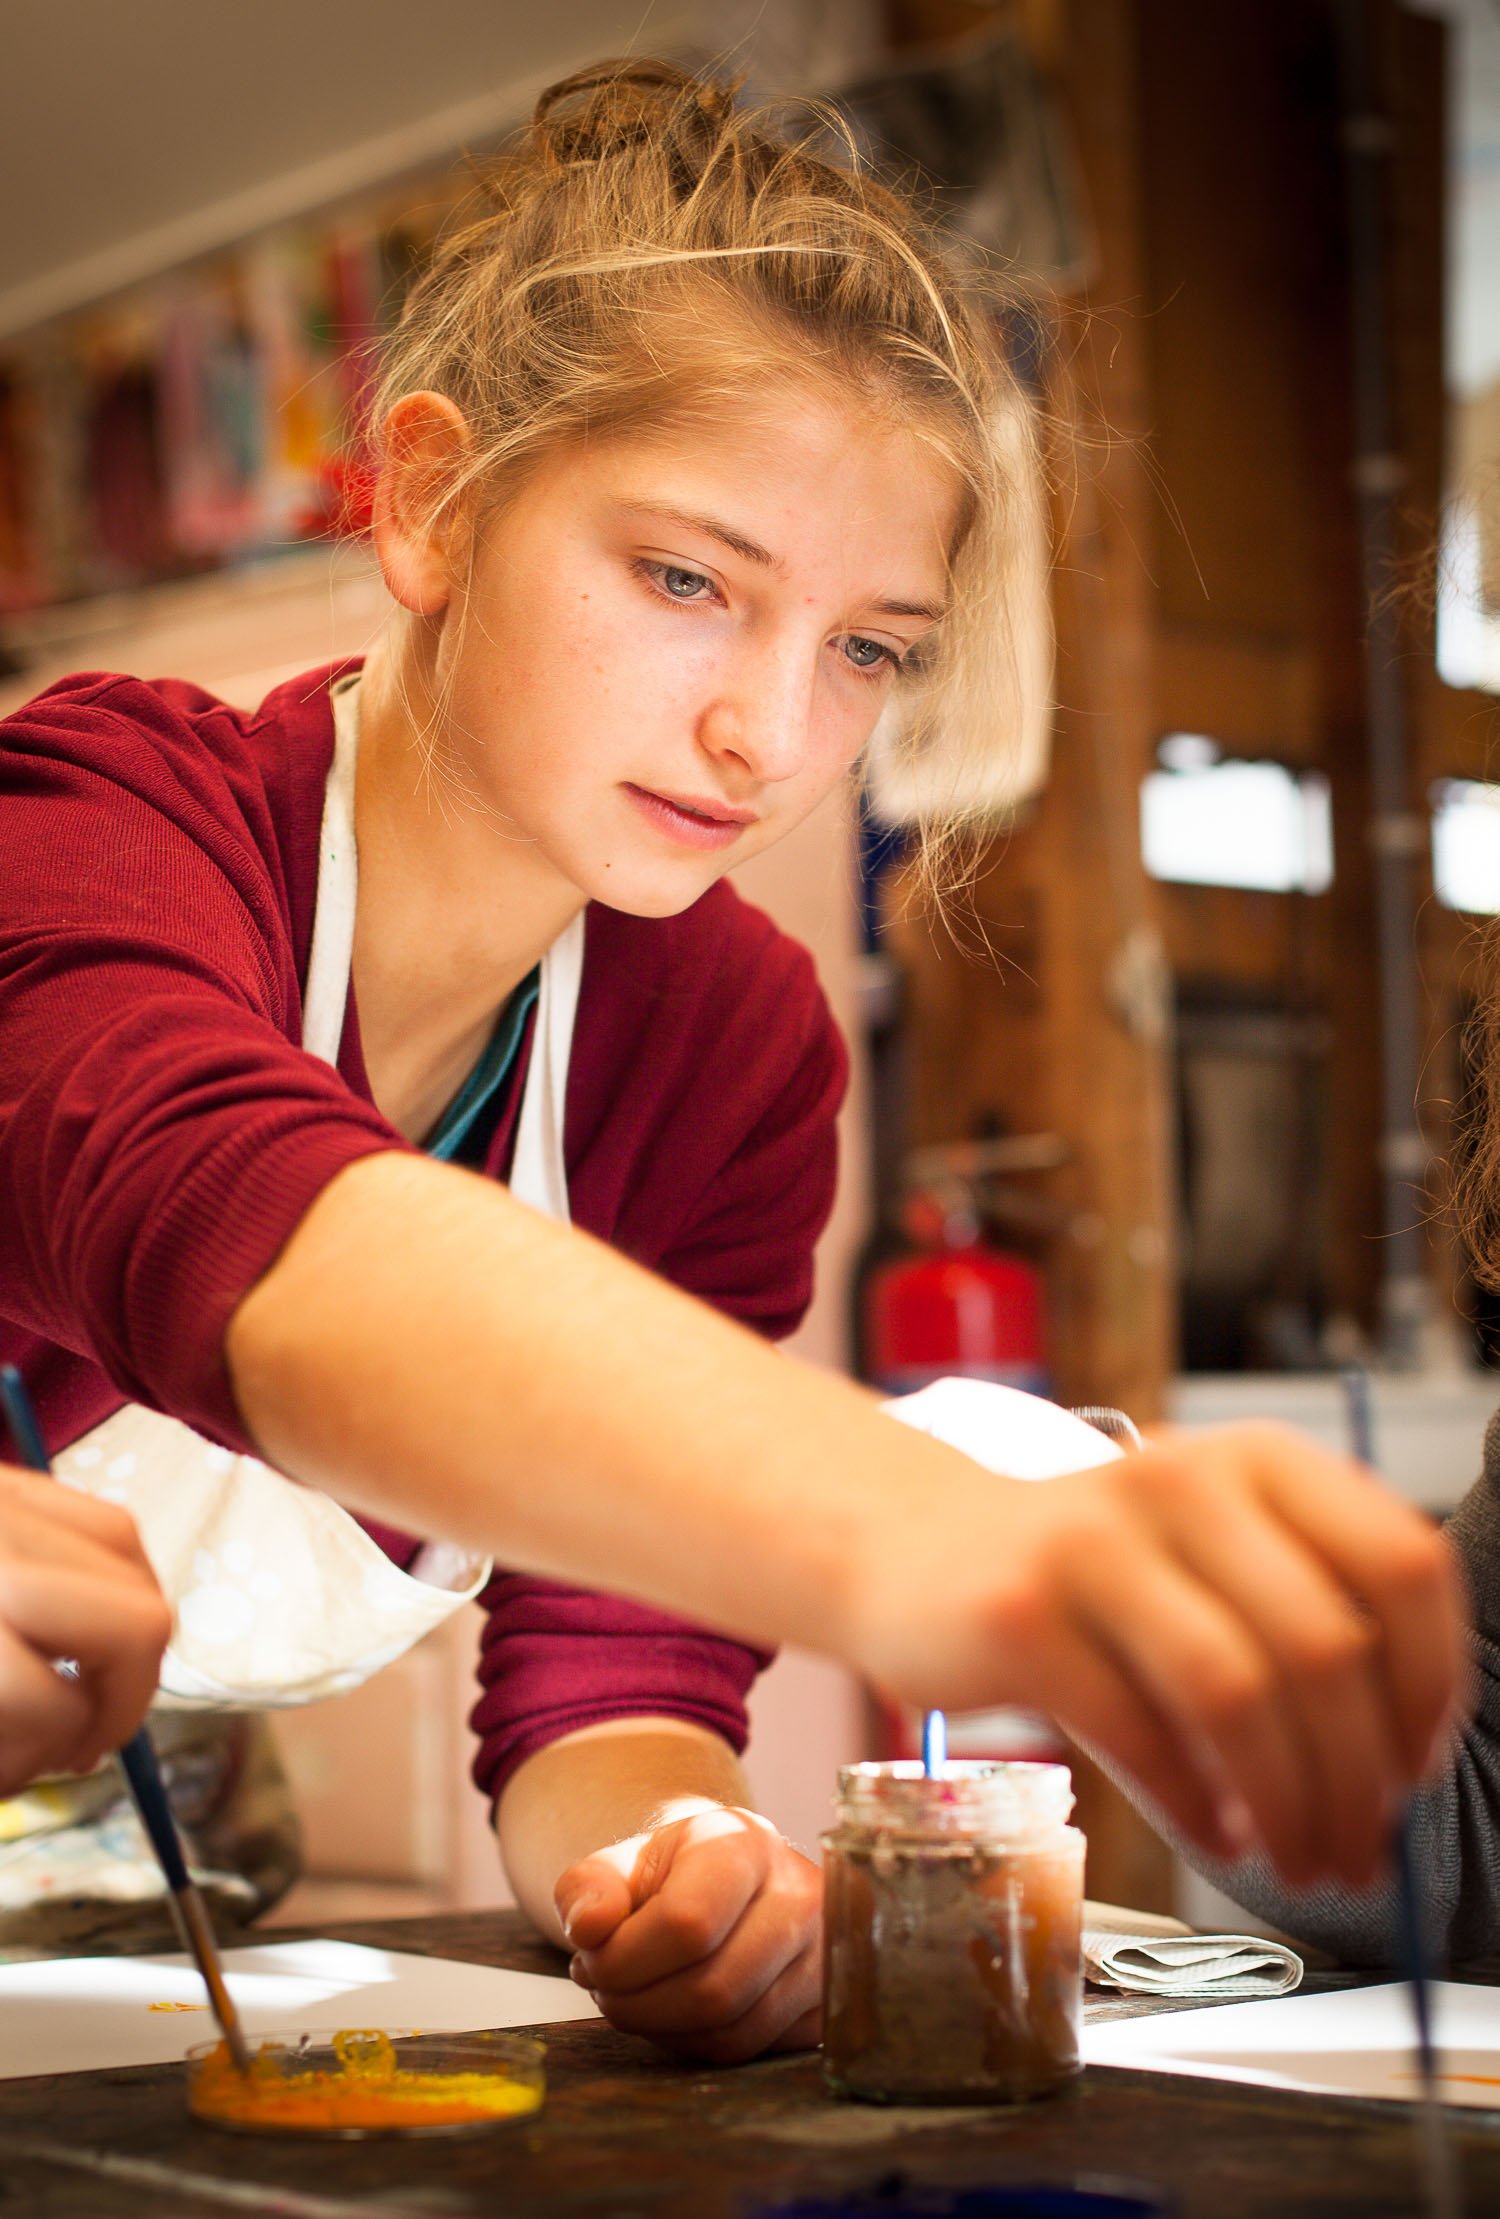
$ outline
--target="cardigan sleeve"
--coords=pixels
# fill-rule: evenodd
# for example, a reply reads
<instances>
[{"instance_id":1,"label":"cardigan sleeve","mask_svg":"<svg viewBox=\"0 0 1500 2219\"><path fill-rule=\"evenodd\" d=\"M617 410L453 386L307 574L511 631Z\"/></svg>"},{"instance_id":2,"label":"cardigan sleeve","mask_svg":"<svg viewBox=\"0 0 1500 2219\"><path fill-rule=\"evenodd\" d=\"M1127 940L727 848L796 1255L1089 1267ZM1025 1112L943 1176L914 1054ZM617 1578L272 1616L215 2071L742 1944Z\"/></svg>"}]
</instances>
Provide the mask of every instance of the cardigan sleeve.
<instances>
[{"instance_id":1,"label":"cardigan sleeve","mask_svg":"<svg viewBox=\"0 0 1500 2219\"><path fill-rule=\"evenodd\" d=\"M300 1001L273 841L256 838L253 813L266 807L157 693L129 681L76 682L67 699L45 696L0 728L0 1253L5 1257L4 1314L23 1329L93 1359L123 1395L166 1411L235 1449L249 1450L222 1356L223 1337L234 1306L270 1265L325 1183L358 1156L406 1145L379 1113L300 1047Z\"/></svg>"},{"instance_id":2,"label":"cardigan sleeve","mask_svg":"<svg viewBox=\"0 0 1500 2219\"><path fill-rule=\"evenodd\" d=\"M755 1678L774 1654L626 1599L523 1575L497 1572L479 1598L486 1615L478 1668L481 1693L469 1720L480 1742L472 1767L474 1782L493 1804L523 1761L567 1734L602 1722L644 1716L673 1718L714 1732L740 1755L748 1742L747 1696Z\"/></svg>"},{"instance_id":3,"label":"cardigan sleeve","mask_svg":"<svg viewBox=\"0 0 1500 2219\"><path fill-rule=\"evenodd\" d=\"M780 967L762 1010L735 998L735 1019L715 1052L704 1055L671 1115L685 1127L682 1145L666 1152L678 1169L697 1163L701 1174L659 1253L649 1259L659 1274L775 1340L796 1328L812 1295L814 1246L832 1208L837 1169L835 1122L847 1075L847 1055L803 951L779 940ZM475 1782L493 1802L522 1761L565 1734L596 1723L634 1716L666 1716L704 1727L742 1754L748 1739L747 1695L772 1653L632 1602L518 1574L498 1573L480 1599L485 1614L478 1668L481 1696L470 1718L479 1742L473 1768ZM762 1083L740 1094L740 1116L725 1118L726 1069L745 1075L747 1059L758 1066ZM752 1056L739 1029L743 1021L756 1043Z\"/></svg>"}]
</instances>

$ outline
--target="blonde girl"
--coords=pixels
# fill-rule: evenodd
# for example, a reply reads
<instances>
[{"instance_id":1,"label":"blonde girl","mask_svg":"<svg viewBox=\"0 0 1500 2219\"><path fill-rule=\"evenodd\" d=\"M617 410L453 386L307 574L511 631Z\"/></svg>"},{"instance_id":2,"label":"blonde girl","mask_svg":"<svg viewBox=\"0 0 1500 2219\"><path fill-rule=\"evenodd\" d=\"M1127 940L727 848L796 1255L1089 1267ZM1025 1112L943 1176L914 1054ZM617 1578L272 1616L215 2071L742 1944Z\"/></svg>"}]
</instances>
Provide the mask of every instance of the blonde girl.
<instances>
[{"instance_id":1,"label":"blonde girl","mask_svg":"<svg viewBox=\"0 0 1500 2219\"><path fill-rule=\"evenodd\" d=\"M93 674L56 686L7 725L0 818L0 1353L26 1363L53 1443L100 1445L162 1412L181 1429L141 1456L137 1515L169 1515L194 1441L356 1515L309 1544L325 1563L432 1567L415 1538L488 1557L477 1768L518 1897L618 2025L725 2061L816 2038L818 1876L750 1807L738 1764L745 1688L769 1643L807 1643L919 1703L1041 1703L1131 1771L1191 1836L1223 1851L1257 1839L1293 1878L1372 1871L1393 1800L1436 1756L1456 1697L1461 1615L1441 1541L1363 1475L1286 1435L1234 1430L1029 1488L891 1421L857 1388L773 1352L808 1300L812 1246L829 1207L843 1056L804 954L733 893L726 873L785 834L848 776L888 703L914 736L1005 697L1010 549L1025 505L1017 396L979 298L906 203L821 144L664 65L606 64L555 88L413 293L385 365L374 538L394 613L363 667L310 673L246 716L188 686ZM225 1633L196 1590L179 1599L177 1640ZM319 1617L359 1604L355 1571L325 1578Z\"/></svg>"}]
</instances>

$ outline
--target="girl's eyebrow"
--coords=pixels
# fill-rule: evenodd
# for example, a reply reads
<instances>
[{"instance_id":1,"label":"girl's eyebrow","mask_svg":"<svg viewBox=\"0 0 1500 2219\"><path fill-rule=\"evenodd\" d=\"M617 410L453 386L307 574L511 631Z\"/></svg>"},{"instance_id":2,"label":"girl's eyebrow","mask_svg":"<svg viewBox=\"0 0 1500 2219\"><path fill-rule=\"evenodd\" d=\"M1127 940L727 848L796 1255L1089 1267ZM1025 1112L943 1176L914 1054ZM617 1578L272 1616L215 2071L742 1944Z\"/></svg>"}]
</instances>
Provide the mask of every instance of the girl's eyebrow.
<instances>
[{"instance_id":1,"label":"girl's eyebrow","mask_svg":"<svg viewBox=\"0 0 1500 2219\"><path fill-rule=\"evenodd\" d=\"M779 571L785 568L779 559L759 544L726 523L709 515L654 502L625 501L620 505L629 513L655 516L702 533L716 540L755 565Z\"/></svg>"},{"instance_id":2,"label":"girl's eyebrow","mask_svg":"<svg viewBox=\"0 0 1500 2219\"><path fill-rule=\"evenodd\" d=\"M654 502L625 501L620 504L627 513L653 516L698 532L716 540L756 566L784 572L785 564L761 545L721 520L709 515ZM913 603L881 598L870 605L875 613L912 618L936 624L946 613L943 604Z\"/></svg>"}]
</instances>

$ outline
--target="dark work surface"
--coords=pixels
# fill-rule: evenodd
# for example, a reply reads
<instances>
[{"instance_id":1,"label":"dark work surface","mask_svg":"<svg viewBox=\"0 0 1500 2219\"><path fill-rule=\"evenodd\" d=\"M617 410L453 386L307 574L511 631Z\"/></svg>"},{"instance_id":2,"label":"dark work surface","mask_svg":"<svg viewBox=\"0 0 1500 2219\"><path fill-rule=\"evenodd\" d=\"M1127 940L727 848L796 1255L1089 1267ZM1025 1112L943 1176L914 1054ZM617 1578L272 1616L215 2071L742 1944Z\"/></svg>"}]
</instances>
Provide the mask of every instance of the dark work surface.
<instances>
[{"instance_id":1,"label":"dark work surface","mask_svg":"<svg viewBox=\"0 0 1500 2219\"><path fill-rule=\"evenodd\" d=\"M896 2176L931 2189L1100 2176L1147 2184L1170 2197L1179 2219L1240 2219L1338 2213L1361 2219L1423 2213L1406 2110L1114 2071L1092 2071L1061 2097L1017 2110L887 2109L836 2102L823 2092L817 2058L797 2055L731 2071L670 2066L639 2043L593 2023L547 2029L548 2104L534 2123L473 2141L332 2143L280 2141L223 2134L187 2118L180 2068L162 2067L0 2082L0 2219L190 2219L238 2210L297 2219L455 2219L471 2213L515 2219L737 2219L795 2197L865 2194ZM561 1960L538 1944L513 1912L345 1925L341 1938L524 1969L559 1972ZM1461 2152L1469 2219L1500 2212L1500 2114L1450 2113ZM1090 2005L1110 2017L1141 2004Z\"/></svg>"}]
</instances>

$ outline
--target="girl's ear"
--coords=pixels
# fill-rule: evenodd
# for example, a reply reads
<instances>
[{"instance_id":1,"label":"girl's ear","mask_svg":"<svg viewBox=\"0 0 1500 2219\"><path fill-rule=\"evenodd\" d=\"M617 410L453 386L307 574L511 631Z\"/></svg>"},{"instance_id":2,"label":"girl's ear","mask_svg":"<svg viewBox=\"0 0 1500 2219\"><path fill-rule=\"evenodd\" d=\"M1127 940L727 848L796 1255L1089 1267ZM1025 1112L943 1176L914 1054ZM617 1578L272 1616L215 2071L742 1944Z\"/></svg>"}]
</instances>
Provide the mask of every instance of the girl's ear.
<instances>
[{"instance_id":1,"label":"girl's ear","mask_svg":"<svg viewBox=\"0 0 1500 2219\"><path fill-rule=\"evenodd\" d=\"M454 584L453 555L461 521L453 505L439 506L464 461L471 440L466 420L454 402L437 392L421 391L402 397L387 414L372 516L372 536L387 587L401 606L418 615L437 615L446 607Z\"/></svg>"}]
</instances>

